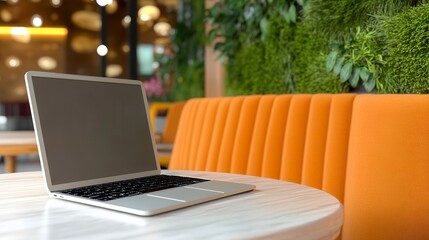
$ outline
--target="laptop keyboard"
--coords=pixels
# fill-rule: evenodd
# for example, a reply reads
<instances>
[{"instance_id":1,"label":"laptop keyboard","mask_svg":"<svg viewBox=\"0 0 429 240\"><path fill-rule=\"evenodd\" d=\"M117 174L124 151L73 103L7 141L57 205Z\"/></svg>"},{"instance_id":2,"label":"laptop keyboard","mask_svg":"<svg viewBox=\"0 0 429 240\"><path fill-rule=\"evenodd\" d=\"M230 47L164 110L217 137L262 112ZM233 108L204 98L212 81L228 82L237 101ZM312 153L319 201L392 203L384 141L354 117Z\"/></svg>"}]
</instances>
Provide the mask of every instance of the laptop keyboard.
<instances>
[{"instance_id":1,"label":"laptop keyboard","mask_svg":"<svg viewBox=\"0 0 429 240\"><path fill-rule=\"evenodd\" d=\"M166 175L157 175L134 179L104 184L89 186L62 191L64 193L71 195L104 201L114 200L115 199L137 195L171 188L189 185L206 181L209 180L189 177Z\"/></svg>"}]
</instances>

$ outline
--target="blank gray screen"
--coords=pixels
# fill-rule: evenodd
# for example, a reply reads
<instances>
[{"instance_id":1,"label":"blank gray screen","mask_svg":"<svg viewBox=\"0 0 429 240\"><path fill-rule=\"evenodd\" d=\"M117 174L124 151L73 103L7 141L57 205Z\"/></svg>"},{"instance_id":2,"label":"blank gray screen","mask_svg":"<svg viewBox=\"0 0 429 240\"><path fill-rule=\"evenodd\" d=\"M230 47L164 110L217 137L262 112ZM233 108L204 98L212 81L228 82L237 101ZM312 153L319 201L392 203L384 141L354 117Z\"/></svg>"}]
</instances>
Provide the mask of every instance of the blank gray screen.
<instances>
[{"instance_id":1,"label":"blank gray screen","mask_svg":"<svg viewBox=\"0 0 429 240\"><path fill-rule=\"evenodd\" d=\"M140 172L157 169L157 165L150 135L150 127L147 116L141 86L128 84L47 78L33 76L33 83L35 96L45 148L52 185Z\"/></svg>"}]
</instances>

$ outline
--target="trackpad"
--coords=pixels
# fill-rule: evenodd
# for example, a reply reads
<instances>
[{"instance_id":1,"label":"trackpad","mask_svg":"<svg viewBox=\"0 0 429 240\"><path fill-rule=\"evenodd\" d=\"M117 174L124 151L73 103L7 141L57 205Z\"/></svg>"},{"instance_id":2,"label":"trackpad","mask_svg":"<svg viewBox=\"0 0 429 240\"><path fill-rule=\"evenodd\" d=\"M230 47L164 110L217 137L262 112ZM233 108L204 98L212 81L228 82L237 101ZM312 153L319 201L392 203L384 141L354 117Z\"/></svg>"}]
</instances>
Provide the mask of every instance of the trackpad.
<instances>
[{"instance_id":1,"label":"trackpad","mask_svg":"<svg viewBox=\"0 0 429 240\"><path fill-rule=\"evenodd\" d=\"M192 201L200 199L207 199L212 198L216 196L219 196L224 193L222 193L211 191L210 190L196 189L184 187L177 187L179 188L174 188L155 192L146 194L146 195L151 196L155 196L176 200L188 201Z\"/></svg>"}]
</instances>

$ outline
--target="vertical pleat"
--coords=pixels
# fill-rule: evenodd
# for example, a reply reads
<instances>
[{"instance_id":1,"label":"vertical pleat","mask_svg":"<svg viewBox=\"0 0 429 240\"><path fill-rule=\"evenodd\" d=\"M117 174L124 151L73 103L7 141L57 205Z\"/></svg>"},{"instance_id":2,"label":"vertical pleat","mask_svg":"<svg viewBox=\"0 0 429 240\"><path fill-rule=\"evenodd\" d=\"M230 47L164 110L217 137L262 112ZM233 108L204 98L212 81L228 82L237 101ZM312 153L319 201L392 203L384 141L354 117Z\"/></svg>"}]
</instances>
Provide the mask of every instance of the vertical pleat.
<instances>
[{"instance_id":1,"label":"vertical pleat","mask_svg":"<svg viewBox=\"0 0 429 240\"><path fill-rule=\"evenodd\" d=\"M244 100L244 97L236 97L232 99L232 100L228 111L224 129L218 129L223 131L223 135L219 152L219 157L217 163L217 171L222 172L230 172L231 167L232 153L234 148L234 144L238 126L239 118L241 111L242 104Z\"/></svg>"},{"instance_id":2,"label":"vertical pleat","mask_svg":"<svg viewBox=\"0 0 429 240\"><path fill-rule=\"evenodd\" d=\"M197 160L197 154L199 150L200 149L201 149L200 143L202 138L203 124L207 113L206 109L209 101L211 100L207 99L202 99L196 107L194 113L192 128L192 134L190 134L190 140L189 140L191 148L190 150L188 166L186 166L190 169L194 169L196 168Z\"/></svg>"},{"instance_id":3,"label":"vertical pleat","mask_svg":"<svg viewBox=\"0 0 429 240\"><path fill-rule=\"evenodd\" d=\"M261 176L262 172L262 162L263 158L268 126L269 121L272 107L275 97L274 95L266 95L261 97L258 107L255 120L255 127L253 133L248 161L247 170L247 174L257 176Z\"/></svg>"},{"instance_id":4,"label":"vertical pleat","mask_svg":"<svg viewBox=\"0 0 429 240\"><path fill-rule=\"evenodd\" d=\"M193 121L192 117L196 114L193 111L198 103L199 99L192 99L187 102L183 109L179 123L179 127L178 128L171 159L169 166L169 168L174 169L187 169L188 161L184 159L188 159L187 156L191 148L191 147L188 143L190 139L188 137L192 132L191 125ZM181 159L177 161L174 159Z\"/></svg>"},{"instance_id":5,"label":"vertical pleat","mask_svg":"<svg viewBox=\"0 0 429 240\"><path fill-rule=\"evenodd\" d=\"M188 101L183 111L180 121L170 165L170 169L181 169L215 171L228 172L275 178L303 184L321 189L331 193L342 201L344 192L345 170L347 163L346 159L352 108L355 95L348 94L336 95L321 94L313 95L295 94L297 95L273 95L196 99Z\"/></svg>"},{"instance_id":6,"label":"vertical pleat","mask_svg":"<svg viewBox=\"0 0 429 240\"><path fill-rule=\"evenodd\" d=\"M297 183L301 183L302 167L306 136L308 116L311 99L311 95L293 95L290 106L285 130L284 143L282 147L283 152L282 157L282 163L280 179Z\"/></svg>"},{"instance_id":7,"label":"vertical pleat","mask_svg":"<svg viewBox=\"0 0 429 240\"><path fill-rule=\"evenodd\" d=\"M234 144L234 147L232 155L231 168L230 172L240 174L245 174L247 169L251 143L255 126L255 121L257 113L259 103L261 96L249 96L244 99L242 106L238 124L236 132L237 132Z\"/></svg>"},{"instance_id":8,"label":"vertical pleat","mask_svg":"<svg viewBox=\"0 0 429 240\"><path fill-rule=\"evenodd\" d=\"M207 164L205 169L208 171L216 171L219 158L219 154L223 138L224 131L227 117L230 104L233 98L222 98L217 107L215 119L209 151L207 160ZM184 161L188 161L185 158Z\"/></svg>"},{"instance_id":9,"label":"vertical pleat","mask_svg":"<svg viewBox=\"0 0 429 240\"><path fill-rule=\"evenodd\" d=\"M336 95L332 98L330 113L330 116L324 161L323 185L322 189L336 197L339 201L343 202L344 196L346 171L348 147L349 141L350 127L352 115L353 102L356 95L352 94L342 94Z\"/></svg>"},{"instance_id":10,"label":"vertical pleat","mask_svg":"<svg viewBox=\"0 0 429 240\"><path fill-rule=\"evenodd\" d=\"M198 150L196 158L196 164L193 169L201 171L205 170L209 153L210 146L212 141L215 122L217 110L221 99L217 97L216 99L206 100L207 104L204 107L204 109L200 109L201 115L204 115L204 118L202 122L203 126L202 125L201 135L198 142L196 147Z\"/></svg>"},{"instance_id":11,"label":"vertical pleat","mask_svg":"<svg viewBox=\"0 0 429 240\"><path fill-rule=\"evenodd\" d=\"M262 170L262 176L265 177L278 179L280 176L282 154L282 150L284 137L284 133L289 110L289 106L291 98L291 95L283 95L275 97L273 104L270 116L270 120L268 125L266 141L264 150Z\"/></svg>"},{"instance_id":12,"label":"vertical pleat","mask_svg":"<svg viewBox=\"0 0 429 240\"><path fill-rule=\"evenodd\" d=\"M322 187L325 151L327 136L329 120L330 106L332 95L313 95L311 101L308 120L304 153L303 165L302 184L321 189Z\"/></svg>"}]
</instances>

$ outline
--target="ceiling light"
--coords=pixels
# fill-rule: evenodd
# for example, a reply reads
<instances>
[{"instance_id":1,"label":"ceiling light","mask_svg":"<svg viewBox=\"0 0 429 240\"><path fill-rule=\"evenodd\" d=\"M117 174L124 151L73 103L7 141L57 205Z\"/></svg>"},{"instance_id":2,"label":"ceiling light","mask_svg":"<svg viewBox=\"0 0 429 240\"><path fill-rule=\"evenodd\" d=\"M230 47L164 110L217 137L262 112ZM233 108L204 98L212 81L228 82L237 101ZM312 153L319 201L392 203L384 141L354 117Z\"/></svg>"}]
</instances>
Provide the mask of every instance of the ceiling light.
<instances>
[{"instance_id":1,"label":"ceiling light","mask_svg":"<svg viewBox=\"0 0 429 240\"><path fill-rule=\"evenodd\" d=\"M99 45L97 48L97 52L99 56L105 56L108 52L108 48L104 45Z\"/></svg>"},{"instance_id":2,"label":"ceiling light","mask_svg":"<svg viewBox=\"0 0 429 240\"><path fill-rule=\"evenodd\" d=\"M128 27L131 21L131 17L127 15L127 16L124 17L122 21L122 25L125 27Z\"/></svg>"},{"instance_id":3,"label":"ceiling light","mask_svg":"<svg viewBox=\"0 0 429 240\"><path fill-rule=\"evenodd\" d=\"M154 31L160 36L168 36L170 32L171 28L171 25L169 23L165 22L159 22L154 25Z\"/></svg>"},{"instance_id":4,"label":"ceiling light","mask_svg":"<svg viewBox=\"0 0 429 240\"><path fill-rule=\"evenodd\" d=\"M12 27L10 30L10 34L11 34L13 39L19 42L23 43L27 43L31 41L31 37L28 29L24 27Z\"/></svg>"},{"instance_id":5,"label":"ceiling light","mask_svg":"<svg viewBox=\"0 0 429 240\"><path fill-rule=\"evenodd\" d=\"M62 4L62 0L51 0L51 5L55 6L53 7L58 7Z\"/></svg>"},{"instance_id":6,"label":"ceiling light","mask_svg":"<svg viewBox=\"0 0 429 240\"><path fill-rule=\"evenodd\" d=\"M97 4L102 7L106 6L107 5L112 3L112 0L96 0Z\"/></svg>"},{"instance_id":7,"label":"ceiling light","mask_svg":"<svg viewBox=\"0 0 429 240\"><path fill-rule=\"evenodd\" d=\"M40 15L36 14L32 16L31 22L32 26L37 27L41 27L43 25L43 21Z\"/></svg>"},{"instance_id":8,"label":"ceiling light","mask_svg":"<svg viewBox=\"0 0 429 240\"><path fill-rule=\"evenodd\" d=\"M111 64L107 66L106 71L106 76L109 77L117 77L121 75L123 71L123 69L121 65L115 64Z\"/></svg>"},{"instance_id":9,"label":"ceiling light","mask_svg":"<svg viewBox=\"0 0 429 240\"><path fill-rule=\"evenodd\" d=\"M140 19L140 20L145 21L155 20L159 18L160 14L160 11L158 7L151 5L146 5L148 6L144 6L138 10L138 15Z\"/></svg>"},{"instance_id":10,"label":"ceiling light","mask_svg":"<svg viewBox=\"0 0 429 240\"><path fill-rule=\"evenodd\" d=\"M6 59L6 65L11 68L16 68L20 66L21 64L21 63L20 59L14 56L11 56Z\"/></svg>"},{"instance_id":11,"label":"ceiling light","mask_svg":"<svg viewBox=\"0 0 429 240\"><path fill-rule=\"evenodd\" d=\"M39 58L37 63L40 68L46 70L52 70L56 68L58 64L57 65L57 61L53 58L48 56L44 56L44 57Z\"/></svg>"}]
</instances>

